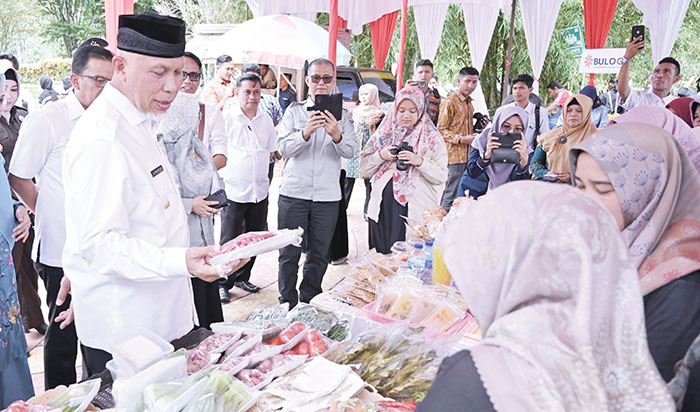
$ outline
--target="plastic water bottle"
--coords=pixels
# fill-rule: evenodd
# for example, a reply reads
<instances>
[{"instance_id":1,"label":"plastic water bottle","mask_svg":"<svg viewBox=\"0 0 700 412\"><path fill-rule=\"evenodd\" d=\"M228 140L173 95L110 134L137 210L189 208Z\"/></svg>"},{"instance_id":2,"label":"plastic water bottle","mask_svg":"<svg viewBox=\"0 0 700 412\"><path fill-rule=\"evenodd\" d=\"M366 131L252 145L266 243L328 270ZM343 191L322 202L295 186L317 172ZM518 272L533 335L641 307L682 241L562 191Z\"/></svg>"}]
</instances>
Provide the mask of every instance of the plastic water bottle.
<instances>
[{"instance_id":1,"label":"plastic water bottle","mask_svg":"<svg viewBox=\"0 0 700 412\"><path fill-rule=\"evenodd\" d=\"M408 261L409 268L418 278L424 273L426 265L426 256L423 250L423 244L416 243L412 252L410 253Z\"/></svg>"},{"instance_id":2,"label":"plastic water bottle","mask_svg":"<svg viewBox=\"0 0 700 412\"><path fill-rule=\"evenodd\" d=\"M426 241L425 244L424 252L426 257L426 266L425 264L426 269L431 270L432 270L433 266L433 241Z\"/></svg>"}]
</instances>

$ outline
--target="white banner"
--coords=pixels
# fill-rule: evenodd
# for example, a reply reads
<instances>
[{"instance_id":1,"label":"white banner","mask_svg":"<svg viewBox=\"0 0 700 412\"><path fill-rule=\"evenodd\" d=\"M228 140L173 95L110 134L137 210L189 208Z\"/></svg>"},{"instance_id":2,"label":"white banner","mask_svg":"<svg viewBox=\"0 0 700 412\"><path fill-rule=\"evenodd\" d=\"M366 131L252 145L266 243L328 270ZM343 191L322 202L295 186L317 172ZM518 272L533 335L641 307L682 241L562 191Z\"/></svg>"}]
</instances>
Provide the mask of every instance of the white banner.
<instances>
[{"instance_id":1,"label":"white banner","mask_svg":"<svg viewBox=\"0 0 700 412\"><path fill-rule=\"evenodd\" d=\"M624 60L625 48L605 48L603 49L585 49L582 54L580 60L579 73L618 73Z\"/></svg>"}]
</instances>

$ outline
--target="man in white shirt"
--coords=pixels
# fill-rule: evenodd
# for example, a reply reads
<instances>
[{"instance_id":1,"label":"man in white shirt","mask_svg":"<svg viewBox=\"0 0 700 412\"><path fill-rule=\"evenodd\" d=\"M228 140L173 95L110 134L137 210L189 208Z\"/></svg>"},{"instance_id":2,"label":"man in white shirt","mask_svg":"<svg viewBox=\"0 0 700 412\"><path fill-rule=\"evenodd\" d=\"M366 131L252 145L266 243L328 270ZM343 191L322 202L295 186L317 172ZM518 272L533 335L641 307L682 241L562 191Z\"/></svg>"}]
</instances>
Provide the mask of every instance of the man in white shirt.
<instances>
[{"instance_id":1,"label":"man in white shirt","mask_svg":"<svg viewBox=\"0 0 700 412\"><path fill-rule=\"evenodd\" d=\"M34 212L37 238L33 246L32 256L37 270L44 283L47 293L46 301L49 308L49 325L44 340L44 388L48 390L59 385L69 385L76 382L75 366L78 342L74 325L61 329L59 323L53 321L59 313L69 308L70 298L58 306L57 297L63 275L61 259L65 242L64 190L62 180L62 167L64 150L71 132L78 120L101 92L113 75L112 52L99 46L86 45L79 48L73 54L71 79L72 89L64 99L46 105L29 115L22 125L9 168L9 180L12 188L27 207Z\"/></svg>"},{"instance_id":2,"label":"man in white shirt","mask_svg":"<svg viewBox=\"0 0 700 412\"><path fill-rule=\"evenodd\" d=\"M496 114L503 107L516 106L525 110L528 114L528 124L524 132L526 141L533 151L537 144L536 140L539 135L549 130L549 124L546 109L540 106L534 104L528 99L533 90L534 78L528 74L519 74L513 78L512 82L511 91L515 101L500 107L496 110Z\"/></svg>"},{"instance_id":3,"label":"man in white shirt","mask_svg":"<svg viewBox=\"0 0 700 412\"><path fill-rule=\"evenodd\" d=\"M629 62L645 47L645 41L638 37L629 41L623 58L625 60L620 69L618 76L618 92L625 108L628 111L635 107L642 106L657 106L664 107L677 97L671 94L671 87L680 80L680 65L677 60L671 57L666 57L660 60L659 64L655 68L651 78L651 86L650 90L639 90L630 88L629 83Z\"/></svg>"},{"instance_id":4,"label":"man in white shirt","mask_svg":"<svg viewBox=\"0 0 700 412\"><path fill-rule=\"evenodd\" d=\"M290 246L280 249L278 278L281 303L288 302L294 307L299 301L307 303L315 296L322 292L321 284L329 259L329 248L337 222L341 193L340 182L341 158L351 159L357 151L359 143L355 135L351 114L343 108L341 120L335 119L330 111L308 110L314 106L315 95L330 94L336 84L334 64L326 59L316 59L309 64L306 83L309 88L309 98L304 102L294 102L287 109L280 124L277 149L286 159L280 193L278 212L278 229L303 227L307 250L299 293L296 288L301 248Z\"/></svg>"},{"instance_id":5,"label":"man in white shirt","mask_svg":"<svg viewBox=\"0 0 700 412\"><path fill-rule=\"evenodd\" d=\"M221 211L221 245L243 233L265 230L267 221L269 182L268 169L270 154L275 151L276 136L275 127L271 118L259 105L261 98L261 78L255 73L245 73L238 78L235 100L237 104L230 107L224 114L228 140L228 165L219 171L224 182L227 198L232 202ZM254 293L260 291L259 287L249 282L252 268L255 258L229 278L220 280L220 298L223 303L230 301L228 291L234 285L248 292Z\"/></svg>"},{"instance_id":6,"label":"man in white shirt","mask_svg":"<svg viewBox=\"0 0 700 412\"><path fill-rule=\"evenodd\" d=\"M206 256L219 250L219 246L189 248L189 234L186 216L168 159L158 143L155 132L159 115L166 112L180 89L183 80L185 25L180 19L146 13L138 15L121 15L119 21L117 53L113 60L114 70L113 79L77 123L66 146L63 167L66 215L66 243L63 255L64 270L71 283L77 335L84 346L84 358L89 375L103 371L113 349L143 328L168 341L181 337L193 329L197 316L194 306L190 275L212 282L219 278L216 270L205 262ZM232 269L237 269L245 262L237 262Z\"/></svg>"}]
</instances>

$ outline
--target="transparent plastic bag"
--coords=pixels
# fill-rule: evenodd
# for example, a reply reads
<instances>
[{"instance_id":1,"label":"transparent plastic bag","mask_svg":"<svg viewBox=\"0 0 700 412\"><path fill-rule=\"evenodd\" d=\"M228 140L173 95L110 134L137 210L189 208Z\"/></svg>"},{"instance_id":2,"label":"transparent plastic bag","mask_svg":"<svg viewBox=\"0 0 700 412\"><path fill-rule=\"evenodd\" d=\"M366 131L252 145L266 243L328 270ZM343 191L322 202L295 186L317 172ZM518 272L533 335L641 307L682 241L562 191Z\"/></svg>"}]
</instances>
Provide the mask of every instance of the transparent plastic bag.
<instances>
[{"instance_id":1,"label":"transparent plastic bag","mask_svg":"<svg viewBox=\"0 0 700 412\"><path fill-rule=\"evenodd\" d=\"M231 269L231 265L238 260L253 257L265 253L277 250L290 245L298 247L301 245L304 230L300 227L296 229L285 229L273 232L250 232L243 234L232 240L222 245L222 251L218 254L207 256L208 263L214 267L222 278L226 278Z\"/></svg>"},{"instance_id":2,"label":"transparent plastic bag","mask_svg":"<svg viewBox=\"0 0 700 412\"><path fill-rule=\"evenodd\" d=\"M61 412L81 412L85 411L99 391L102 379L98 378L70 385L67 389L57 396L48 405L53 408L60 408Z\"/></svg>"}]
</instances>

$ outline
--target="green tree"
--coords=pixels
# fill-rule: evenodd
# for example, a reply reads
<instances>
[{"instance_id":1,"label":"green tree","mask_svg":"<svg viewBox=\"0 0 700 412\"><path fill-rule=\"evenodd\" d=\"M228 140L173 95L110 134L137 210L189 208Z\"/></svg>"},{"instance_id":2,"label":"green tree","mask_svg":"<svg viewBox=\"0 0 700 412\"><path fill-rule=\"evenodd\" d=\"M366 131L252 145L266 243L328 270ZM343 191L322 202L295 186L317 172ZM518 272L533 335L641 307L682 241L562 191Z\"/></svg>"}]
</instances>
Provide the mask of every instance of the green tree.
<instances>
[{"instance_id":1,"label":"green tree","mask_svg":"<svg viewBox=\"0 0 700 412\"><path fill-rule=\"evenodd\" d=\"M63 55L68 56L83 41L88 38L98 36L105 36L104 2L91 0L38 0L38 4L42 12L48 20L48 24L43 25L42 36L49 40L54 41L63 45Z\"/></svg>"},{"instance_id":2,"label":"green tree","mask_svg":"<svg viewBox=\"0 0 700 412\"><path fill-rule=\"evenodd\" d=\"M31 34L36 29L35 24L38 14L36 11L36 4L31 0L0 0L0 54L9 51L15 53L20 49L20 41ZM22 19L17 17L22 15Z\"/></svg>"},{"instance_id":3,"label":"green tree","mask_svg":"<svg viewBox=\"0 0 700 412\"><path fill-rule=\"evenodd\" d=\"M153 7L158 13L169 15L177 16L183 19L187 26L188 31L191 32L195 24L211 24L234 23L242 23L251 15L248 11L247 3L243 0L201 0L197 1L185 0L156 0L151 3Z\"/></svg>"}]
</instances>

